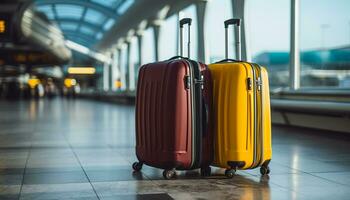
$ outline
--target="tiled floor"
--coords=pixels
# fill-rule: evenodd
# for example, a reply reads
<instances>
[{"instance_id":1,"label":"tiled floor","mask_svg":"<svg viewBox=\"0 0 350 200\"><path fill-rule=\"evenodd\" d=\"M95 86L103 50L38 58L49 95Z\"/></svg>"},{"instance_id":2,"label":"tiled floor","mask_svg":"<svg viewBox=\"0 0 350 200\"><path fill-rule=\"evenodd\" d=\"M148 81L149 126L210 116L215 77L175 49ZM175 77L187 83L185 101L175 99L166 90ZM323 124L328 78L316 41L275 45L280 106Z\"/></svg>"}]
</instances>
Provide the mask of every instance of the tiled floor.
<instances>
[{"instance_id":1,"label":"tiled floor","mask_svg":"<svg viewBox=\"0 0 350 200\"><path fill-rule=\"evenodd\" d=\"M149 167L144 167L141 173L133 173L130 166L136 159L134 153L134 107L81 100L66 100L56 99L51 101L45 100L40 101L0 102L0 199L114 199L219 199L274 199L278 200L289 199L350 199L350 139L338 137L333 137L331 132L323 132L298 128L273 127L273 159L270 166L272 171L269 177L260 177L258 170L241 171L232 179L225 179L222 170L214 169L215 176L204 179L200 177L197 171L185 172L180 173L177 180L162 180L162 171Z\"/></svg>"}]
</instances>

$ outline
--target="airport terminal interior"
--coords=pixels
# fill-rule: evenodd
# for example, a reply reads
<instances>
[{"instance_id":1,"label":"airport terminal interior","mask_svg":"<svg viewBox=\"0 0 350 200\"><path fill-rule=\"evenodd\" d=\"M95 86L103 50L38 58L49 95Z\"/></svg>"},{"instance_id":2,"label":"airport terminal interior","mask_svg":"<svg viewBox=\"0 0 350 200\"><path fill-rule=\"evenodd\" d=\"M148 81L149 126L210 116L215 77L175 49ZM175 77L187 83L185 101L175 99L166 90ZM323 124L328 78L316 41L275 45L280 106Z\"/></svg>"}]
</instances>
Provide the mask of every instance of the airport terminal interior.
<instances>
[{"instance_id":1,"label":"airport terminal interior","mask_svg":"<svg viewBox=\"0 0 350 200\"><path fill-rule=\"evenodd\" d=\"M32 199L49 200L57 199L136 200L200 199L269 200L350 199L350 1L346 0L213 0L1 0L0 5L0 200ZM179 55L207 64L216 63L228 57L236 60L219 63L256 63L266 68L268 79L252 84L247 78L247 91L251 87L265 95L264 103L254 103L254 111L266 104L263 121L257 116L247 130L254 139L254 151L244 150L255 159L250 168L246 169L239 164L233 167L228 160L225 168L216 164L223 156L218 149L220 120L239 126L249 120L215 117L218 112L214 109L213 119L218 119L212 128L213 156L209 173L195 166L195 158L203 161L208 151L195 150L197 144L201 144L203 149L209 148L210 142L205 144L195 131L208 129L198 126L188 125L189 148L193 154L175 148L181 137L171 135L180 132L178 127L161 132L155 129L174 123L153 115L168 116L164 105L177 108L181 92L167 103L161 102L171 89L157 93L164 84L143 85L148 73L178 59L194 67L186 58L171 58ZM270 139L263 139L259 146L259 126L263 138L271 125L272 155L268 171L256 165L257 159L265 156ZM208 109L205 105L196 107L192 101L197 98L187 76L177 81L183 91L191 91L191 114L196 109ZM169 150L173 156L165 159L178 159L183 154L189 155L192 168L185 169L185 164L175 160L176 166L169 167L171 162L159 164ZM238 19L239 26L225 28L224 21L231 18ZM225 135L226 152L233 152L234 146L227 147L233 136ZM167 70L167 74L161 74L163 79L170 77L178 78L175 70ZM187 25L180 29L179 21L192 18L189 30ZM161 138L168 133L167 143L175 145L167 148ZM147 161L148 152L154 152L156 160ZM144 163L141 170L134 163L142 159ZM156 124L156 128L144 130L148 123ZM177 174L171 177L166 174L175 168ZM226 169L237 169L231 176ZM214 100L220 92L212 91ZM234 131L227 134L238 135L238 128ZM210 117L200 123L211 123ZM142 109L144 102L151 102ZM203 138L210 137L203 131ZM236 105L234 101L228 101L230 105ZM163 153L153 151L162 148ZM183 116L205 116L197 114ZM141 90L149 91L145 95ZM268 80L269 84L261 86ZM242 152L234 151L235 155Z\"/></svg>"}]
</instances>

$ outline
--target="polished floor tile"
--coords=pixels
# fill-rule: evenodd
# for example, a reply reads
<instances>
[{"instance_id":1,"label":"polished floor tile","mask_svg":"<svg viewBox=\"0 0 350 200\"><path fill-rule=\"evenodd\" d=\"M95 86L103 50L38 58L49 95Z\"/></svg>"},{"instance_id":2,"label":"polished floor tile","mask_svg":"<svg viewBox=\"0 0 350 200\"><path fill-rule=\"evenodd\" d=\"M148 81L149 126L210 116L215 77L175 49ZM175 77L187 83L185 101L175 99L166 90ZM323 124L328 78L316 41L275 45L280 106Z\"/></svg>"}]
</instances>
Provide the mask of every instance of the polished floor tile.
<instances>
[{"instance_id":1,"label":"polished floor tile","mask_svg":"<svg viewBox=\"0 0 350 200\"><path fill-rule=\"evenodd\" d=\"M57 183L61 184L66 183L83 183L88 182L88 180L85 175L86 174L82 171L78 172L70 172L50 173L39 173L25 174L23 182L25 183L23 184L48 184Z\"/></svg>"},{"instance_id":2,"label":"polished floor tile","mask_svg":"<svg viewBox=\"0 0 350 200\"><path fill-rule=\"evenodd\" d=\"M311 174L328 180L334 181L334 182L350 186L350 172L326 172L324 173L313 173Z\"/></svg>"},{"instance_id":3,"label":"polished floor tile","mask_svg":"<svg viewBox=\"0 0 350 200\"><path fill-rule=\"evenodd\" d=\"M154 194L145 194L127 195L116 195L108 197L104 197L100 199L104 200L170 200L174 199L172 197L165 193L158 193Z\"/></svg>"},{"instance_id":4,"label":"polished floor tile","mask_svg":"<svg viewBox=\"0 0 350 200\"><path fill-rule=\"evenodd\" d=\"M202 178L198 170L184 171L178 171L177 180L163 180L161 169L144 166L141 172L133 172L130 165L137 160L134 149L135 143L134 114L134 107L121 105L83 100L66 100L57 98L52 100L6 102L0 100L0 199L46 199L98 199L102 200L135 199L139 200L160 199L229 199L240 200L263 199L283 200L336 199L350 199L350 138L339 134L293 127L273 126L273 158L270 164L271 172L269 176L260 176L259 169L238 171L234 178L228 180L224 175L224 170L219 168L212 168L213 176Z\"/></svg>"}]
</instances>

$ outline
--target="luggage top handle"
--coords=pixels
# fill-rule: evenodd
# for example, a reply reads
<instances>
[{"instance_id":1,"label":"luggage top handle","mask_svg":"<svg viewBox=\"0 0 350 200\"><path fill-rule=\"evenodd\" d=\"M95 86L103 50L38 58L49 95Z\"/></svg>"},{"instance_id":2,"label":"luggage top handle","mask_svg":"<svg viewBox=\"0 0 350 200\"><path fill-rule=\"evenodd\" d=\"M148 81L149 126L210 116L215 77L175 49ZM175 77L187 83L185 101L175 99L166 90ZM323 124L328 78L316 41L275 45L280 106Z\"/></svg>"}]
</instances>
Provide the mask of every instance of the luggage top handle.
<instances>
[{"instance_id":1,"label":"luggage top handle","mask_svg":"<svg viewBox=\"0 0 350 200\"><path fill-rule=\"evenodd\" d=\"M186 24L188 24L188 48L187 46L188 50L188 58L190 58L190 28L192 21L192 19L190 18L184 18L180 20L180 56L183 57L183 26Z\"/></svg>"},{"instance_id":2,"label":"luggage top handle","mask_svg":"<svg viewBox=\"0 0 350 200\"><path fill-rule=\"evenodd\" d=\"M228 55L228 29L229 25L236 25L237 27L237 37L235 42L236 52L236 58L239 62L241 59L241 32L240 27L241 23L241 19L229 19L224 22L225 28L225 59L228 60L229 60Z\"/></svg>"}]
</instances>

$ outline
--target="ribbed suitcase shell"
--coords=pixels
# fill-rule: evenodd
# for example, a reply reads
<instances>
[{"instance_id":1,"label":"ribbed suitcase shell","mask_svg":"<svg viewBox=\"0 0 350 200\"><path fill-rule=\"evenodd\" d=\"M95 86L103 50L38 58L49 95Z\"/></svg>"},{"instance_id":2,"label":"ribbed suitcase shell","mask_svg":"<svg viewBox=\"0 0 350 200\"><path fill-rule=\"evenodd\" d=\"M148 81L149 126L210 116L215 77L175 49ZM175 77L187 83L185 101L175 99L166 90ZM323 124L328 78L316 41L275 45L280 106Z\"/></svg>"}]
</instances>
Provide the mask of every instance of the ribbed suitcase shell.
<instances>
[{"instance_id":1,"label":"ribbed suitcase shell","mask_svg":"<svg viewBox=\"0 0 350 200\"><path fill-rule=\"evenodd\" d=\"M183 59L179 59L143 65L140 69L137 89L136 112L136 154L139 161L151 166L164 169L185 169L198 168L201 166L209 166L213 158L213 137L210 123L206 132L202 134L202 162L197 166L191 166L192 159L193 138L191 117L192 119L190 91L185 86L184 77L189 75L189 70L188 63ZM211 110L211 80L210 73L206 66L201 63L201 70L206 81L204 85L203 96L205 96L205 100ZM209 122L213 121L209 118Z\"/></svg>"},{"instance_id":2,"label":"ribbed suitcase shell","mask_svg":"<svg viewBox=\"0 0 350 200\"><path fill-rule=\"evenodd\" d=\"M209 65L213 81L213 98L214 120L215 125L214 130L214 165L225 168L238 167L238 169L245 169L254 168L260 166L271 159L272 154L271 141L271 130L270 107L268 76L266 69L257 65L244 62L224 62ZM261 94L257 85L256 81L259 76L262 80ZM253 67L256 75L256 80L254 80ZM240 163L239 166L232 166L232 162L234 164ZM255 148L257 152L254 160L254 152ZM256 101L254 101L254 93L256 93ZM249 88L249 81L251 84L251 88ZM263 147L262 153L261 155L261 146ZM255 134L254 127L257 129ZM263 99L259 97L262 94Z\"/></svg>"}]
</instances>

